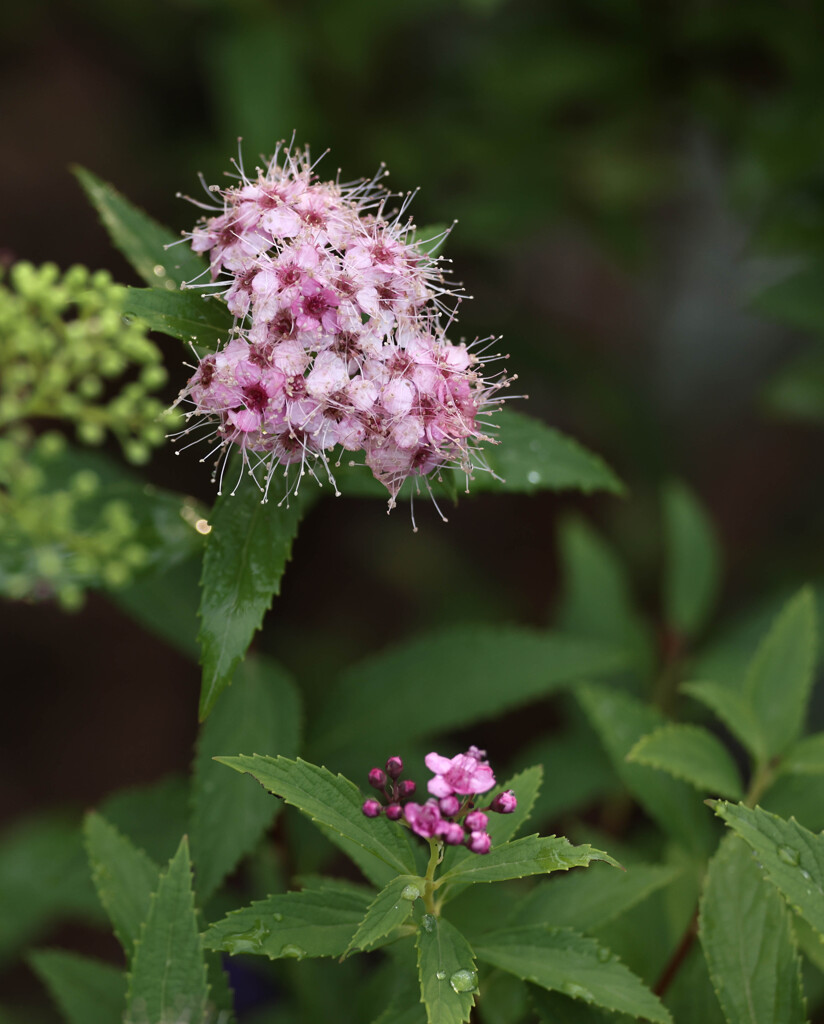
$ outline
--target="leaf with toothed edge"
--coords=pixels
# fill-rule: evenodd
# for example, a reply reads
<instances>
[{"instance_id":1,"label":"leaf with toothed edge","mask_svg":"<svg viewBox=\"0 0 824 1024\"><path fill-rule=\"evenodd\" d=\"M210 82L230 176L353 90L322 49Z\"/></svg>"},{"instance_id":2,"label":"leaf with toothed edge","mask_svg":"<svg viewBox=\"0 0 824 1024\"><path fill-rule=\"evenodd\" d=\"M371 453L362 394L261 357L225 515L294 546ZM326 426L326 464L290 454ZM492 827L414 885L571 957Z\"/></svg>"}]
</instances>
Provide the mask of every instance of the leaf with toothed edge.
<instances>
[{"instance_id":1,"label":"leaf with toothed edge","mask_svg":"<svg viewBox=\"0 0 824 1024\"><path fill-rule=\"evenodd\" d=\"M176 290L185 281L190 281L202 275L207 268L205 261L193 252L186 241L158 223L124 197L112 186L84 168L75 166L74 173L98 214L113 243L148 285L156 286L162 282L168 291Z\"/></svg>"},{"instance_id":2,"label":"leaf with toothed edge","mask_svg":"<svg viewBox=\"0 0 824 1024\"><path fill-rule=\"evenodd\" d=\"M236 494L225 492L217 499L210 518L212 529L207 540L201 582L200 627L201 662L203 670L199 714L201 721L207 717L223 689L231 682L233 672L244 655L274 597L280 592L280 585L301 518L317 498L315 490L305 486L285 505L272 500L264 504L252 480L244 479Z\"/></svg>"},{"instance_id":3,"label":"leaf with toothed edge","mask_svg":"<svg viewBox=\"0 0 824 1024\"><path fill-rule=\"evenodd\" d=\"M405 922L412 912L415 901L421 897L425 890L426 879L411 875L400 875L387 885L370 904L346 950L345 955L357 951L377 948L397 928Z\"/></svg>"},{"instance_id":4,"label":"leaf with toothed edge","mask_svg":"<svg viewBox=\"0 0 824 1024\"><path fill-rule=\"evenodd\" d=\"M684 780L703 792L741 800L744 794L738 770L733 759L721 742L707 730L699 726L681 723L669 723L640 738L626 756L628 761L652 767Z\"/></svg>"},{"instance_id":5,"label":"leaf with toothed edge","mask_svg":"<svg viewBox=\"0 0 824 1024\"><path fill-rule=\"evenodd\" d=\"M183 291L171 292L155 288L142 288L128 287L123 311L128 315L137 316L151 329L171 336L192 345L199 357L214 351L229 338L235 320L223 304L215 300L207 300L195 293Z\"/></svg>"},{"instance_id":6,"label":"leaf with toothed edge","mask_svg":"<svg viewBox=\"0 0 824 1024\"><path fill-rule=\"evenodd\" d=\"M48 989L52 997L69 1024L118 1024L122 1021L126 992L126 979L123 972L107 963L58 949L36 950L28 956L28 962Z\"/></svg>"},{"instance_id":7,"label":"leaf with toothed edge","mask_svg":"<svg viewBox=\"0 0 824 1024\"><path fill-rule=\"evenodd\" d=\"M426 1009L428 1024L464 1024L469 1020L477 989L477 974L473 950L463 935L445 919L426 914L417 933L418 969L422 1002Z\"/></svg>"}]
</instances>

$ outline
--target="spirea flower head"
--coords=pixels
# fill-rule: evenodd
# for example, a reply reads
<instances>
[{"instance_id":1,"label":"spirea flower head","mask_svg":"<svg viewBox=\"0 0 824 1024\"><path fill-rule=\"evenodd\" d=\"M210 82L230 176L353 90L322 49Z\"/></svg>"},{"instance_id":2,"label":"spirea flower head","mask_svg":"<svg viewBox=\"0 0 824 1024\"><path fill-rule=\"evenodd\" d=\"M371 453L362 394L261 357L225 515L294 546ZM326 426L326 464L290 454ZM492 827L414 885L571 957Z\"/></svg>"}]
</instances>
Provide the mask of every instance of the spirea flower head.
<instances>
[{"instance_id":1,"label":"spirea flower head","mask_svg":"<svg viewBox=\"0 0 824 1024\"><path fill-rule=\"evenodd\" d=\"M402 484L409 476L425 481L444 467L460 467L469 479L476 469L487 469L478 445L491 440L485 418L501 399L496 393L509 383L504 372L486 377L479 348L447 339L461 295L446 282L442 258L432 255L446 233L419 242L406 212L412 196L397 197L380 185L383 169L372 179L348 183L318 180L308 151L294 151L290 144L250 177L239 161L235 185L209 191L218 200L189 236L193 249L209 256L208 282L190 281L186 285L221 297L236 318L235 335L216 352L202 357L180 397L197 421L189 429L217 439L221 477L229 454L235 447L266 498L274 472L282 466L289 498L307 472L320 481L319 468L336 489L333 467L339 466L343 452L362 453L363 462L389 491L391 509Z\"/></svg>"}]
</instances>

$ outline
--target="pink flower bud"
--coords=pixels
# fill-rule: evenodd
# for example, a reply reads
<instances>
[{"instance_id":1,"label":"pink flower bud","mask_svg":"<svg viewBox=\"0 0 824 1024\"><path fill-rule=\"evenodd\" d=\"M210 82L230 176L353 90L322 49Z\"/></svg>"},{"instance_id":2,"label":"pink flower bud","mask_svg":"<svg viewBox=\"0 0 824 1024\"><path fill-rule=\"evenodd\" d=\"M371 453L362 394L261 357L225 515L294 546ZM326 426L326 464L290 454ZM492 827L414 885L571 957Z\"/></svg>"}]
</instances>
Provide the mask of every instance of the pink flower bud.
<instances>
[{"instance_id":1,"label":"pink flower bud","mask_svg":"<svg viewBox=\"0 0 824 1024\"><path fill-rule=\"evenodd\" d=\"M369 771L369 784L374 788L382 790L386 783L386 773L381 769L376 767Z\"/></svg>"},{"instance_id":2,"label":"pink flower bud","mask_svg":"<svg viewBox=\"0 0 824 1024\"><path fill-rule=\"evenodd\" d=\"M517 808L517 800L512 789L500 793L492 802L490 806L490 810L500 813L511 813Z\"/></svg>"},{"instance_id":3,"label":"pink flower bud","mask_svg":"<svg viewBox=\"0 0 824 1024\"><path fill-rule=\"evenodd\" d=\"M465 821L466 828L473 832L484 832L488 823L488 816L481 811L473 811L466 816Z\"/></svg>"},{"instance_id":4,"label":"pink flower bud","mask_svg":"<svg viewBox=\"0 0 824 1024\"><path fill-rule=\"evenodd\" d=\"M441 822L439 807L434 801L422 805L412 802L405 805L404 815L412 830L417 834L425 838L429 838L435 835Z\"/></svg>"},{"instance_id":5,"label":"pink flower bud","mask_svg":"<svg viewBox=\"0 0 824 1024\"><path fill-rule=\"evenodd\" d=\"M412 780L404 780L398 784L398 792L400 797L407 797L413 795L416 790L416 783Z\"/></svg>"},{"instance_id":6,"label":"pink flower bud","mask_svg":"<svg viewBox=\"0 0 824 1024\"><path fill-rule=\"evenodd\" d=\"M380 815L381 811L381 805L377 800L371 799L367 799L362 806L362 811L364 815L370 818L374 818Z\"/></svg>"},{"instance_id":7,"label":"pink flower bud","mask_svg":"<svg viewBox=\"0 0 824 1024\"><path fill-rule=\"evenodd\" d=\"M438 802L442 813L448 817L451 817L458 813L460 806L460 802L458 798L453 795L451 795L444 797Z\"/></svg>"},{"instance_id":8,"label":"pink flower bud","mask_svg":"<svg viewBox=\"0 0 824 1024\"><path fill-rule=\"evenodd\" d=\"M454 822L443 822L439 834L446 844L451 845L458 845L462 844L465 835L463 827L459 824Z\"/></svg>"},{"instance_id":9,"label":"pink flower bud","mask_svg":"<svg viewBox=\"0 0 824 1024\"><path fill-rule=\"evenodd\" d=\"M399 803L391 803L386 808L386 814L389 819L395 821L400 819L403 814L403 809Z\"/></svg>"},{"instance_id":10,"label":"pink flower bud","mask_svg":"<svg viewBox=\"0 0 824 1024\"><path fill-rule=\"evenodd\" d=\"M403 762L401 758L396 756L393 756L388 759L386 763L386 774L392 779L397 779L403 771Z\"/></svg>"},{"instance_id":11,"label":"pink flower bud","mask_svg":"<svg viewBox=\"0 0 824 1024\"><path fill-rule=\"evenodd\" d=\"M470 851L480 854L484 854L488 853L491 845L491 838L488 833L481 831L472 831L467 842L467 846Z\"/></svg>"}]
</instances>

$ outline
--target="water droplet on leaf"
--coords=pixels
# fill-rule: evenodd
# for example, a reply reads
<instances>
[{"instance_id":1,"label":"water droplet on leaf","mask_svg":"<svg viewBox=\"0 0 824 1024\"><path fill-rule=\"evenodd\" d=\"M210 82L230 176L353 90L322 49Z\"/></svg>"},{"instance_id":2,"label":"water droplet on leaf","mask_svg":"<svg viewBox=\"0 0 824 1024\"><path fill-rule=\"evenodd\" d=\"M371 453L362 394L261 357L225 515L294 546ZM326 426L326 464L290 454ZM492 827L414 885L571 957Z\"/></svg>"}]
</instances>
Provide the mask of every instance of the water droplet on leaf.
<instances>
[{"instance_id":1,"label":"water droplet on leaf","mask_svg":"<svg viewBox=\"0 0 824 1024\"><path fill-rule=\"evenodd\" d=\"M477 987L477 974L474 970L468 969L462 969L455 972L450 979L450 985L456 993L473 992Z\"/></svg>"},{"instance_id":2,"label":"water droplet on leaf","mask_svg":"<svg viewBox=\"0 0 824 1024\"><path fill-rule=\"evenodd\" d=\"M434 916L429 914L425 914L422 919L422 924L424 928L427 932L432 932L435 927L436 922Z\"/></svg>"},{"instance_id":3,"label":"water droplet on leaf","mask_svg":"<svg viewBox=\"0 0 824 1024\"><path fill-rule=\"evenodd\" d=\"M446 972L442 970L441 970L436 973L436 978L440 981L444 980L446 977Z\"/></svg>"},{"instance_id":4,"label":"water droplet on leaf","mask_svg":"<svg viewBox=\"0 0 824 1024\"><path fill-rule=\"evenodd\" d=\"M528 482L532 484L537 484L541 482L541 474L537 470L533 470L528 472L527 477Z\"/></svg>"},{"instance_id":5,"label":"water droplet on leaf","mask_svg":"<svg viewBox=\"0 0 824 1024\"><path fill-rule=\"evenodd\" d=\"M603 963L608 962L611 958L611 953L608 949L604 948L600 948L598 951L598 960Z\"/></svg>"},{"instance_id":6,"label":"water droplet on leaf","mask_svg":"<svg viewBox=\"0 0 824 1024\"><path fill-rule=\"evenodd\" d=\"M405 900L412 902L420 897L421 893L417 886L409 884L402 889L401 897Z\"/></svg>"},{"instance_id":7,"label":"water droplet on leaf","mask_svg":"<svg viewBox=\"0 0 824 1024\"><path fill-rule=\"evenodd\" d=\"M573 998L580 999L588 1003L594 1002L594 996L590 991L581 986L574 983L568 983L562 986L562 991L566 994Z\"/></svg>"},{"instance_id":8,"label":"water droplet on leaf","mask_svg":"<svg viewBox=\"0 0 824 1024\"><path fill-rule=\"evenodd\" d=\"M793 866L798 865L800 860L800 854L798 850L788 846L781 846L777 848L777 853L780 860L786 864Z\"/></svg>"},{"instance_id":9,"label":"water droplet on leaf","mask_svg":"<svg viewBox=\"0 0 824 1024\"><path fill-rule=\"evenodd\" d=\"M295 944L286 944L281 949L279 954L281 958L288 958L300 960L304 958L307 955L305 950Z\"/></svg>"}]
</instances>

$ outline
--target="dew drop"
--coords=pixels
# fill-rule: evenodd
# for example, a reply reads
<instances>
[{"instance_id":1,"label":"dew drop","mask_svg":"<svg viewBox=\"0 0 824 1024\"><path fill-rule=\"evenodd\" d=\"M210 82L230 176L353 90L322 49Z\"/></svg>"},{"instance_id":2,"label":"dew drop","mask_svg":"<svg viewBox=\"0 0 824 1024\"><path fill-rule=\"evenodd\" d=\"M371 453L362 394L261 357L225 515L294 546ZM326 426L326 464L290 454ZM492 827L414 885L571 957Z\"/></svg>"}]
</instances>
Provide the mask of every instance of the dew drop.
<instances>
[{"instance_id":1,"label":"dew drop","mask_svg":"<svg viewBox=\"0 0 824 1024\"><path fill-rule=\"evenodd\" d=\"M295 944L286 944L281 949L279 954L281 958L287 958L301 960L307 955L306 951L302 948Z\"/></svg>"},{"instance_id":2,"label":"dew drop","mask_svg":"<svg viewBox=\"0 0 824 1024\"><path fill-rule=\"evenodd\" d=\"M166 268L162 265L158 264L153 267L153 272L155 276L160 277L164 277L166 274Z\"/></svg>"},{"instance_id":3,"label":"dew drop","mask_svg":"<svg viewBox=\"0 0 824 1024\"><path fill-rule=\"evenodd\" d=\"M527 477L528 482L532 484L537 484L541 482L541 474L537 470L533 470L528 472Z\"/></svg>"},{"instance_id":4,"label":"dew drop","mask_svg":"<svg viewBox=\"0 0 824 1024\"><path fill-rule=\"evenodd\" d=\"M441 981L445 979L446 977L446 972L442 970L441 970L436 973L436 976L437 980Z\"/></svg>"},{"instance_id":5,"label":"dew drop","mask_svg":"<svg viewBox=\"0 0 824 1024\"><path fill-rule=\"evenodd\" d=\"M278 912L273 913L273 918L275 922L281 922L283 918L282 914Z\"/></svg>"},{"instance_id":6,"label":"dew drop","mask_svg":"<svg viewBox=\"0 0 824 1024\"><path fill-rule=\"evenodd\" d=\"M412 902L419 898L421 894L419 888L412 884L408 884L403 889L401 893L402 899Z\"/></svg>"},{"instance_id":7,"label":"dew drop","mask_svg":"<svg viewBox=\"0 0 824 1024\"><path fill-rule=\"evenodd\" d=\"M450 979L450 984L453 990L457 993L473 992L477 987L477 974L474 970L468 969L461 969L453 973Z\"/></svg>"},{"instance_id":8,"label":"dew drop","mask_svg":"<svg viewBox=\"0 0 824 1024\"><path fill-rule=\"evenodd\" d=\"M611 958L611 954L609 950L605 948L599 948L597 956L599 961L603 963L608 962Z\"/></svg>"},{"instance_id":9,"label":"dew drop","mask_svg":"<svg viewBox=\"0 0 824 1024\"><path fill-rule=\"evenodd\" d=\"M800 858L800 854L798 850L788 846L781 846L777 848L778 857L781 861L791 866L795 866L799 864Z\"/></svg>"},{"instance_id":10,"label":"dew drop","mask_svg":"<svg viewBox=\"0 0 824 1024\"><path fill-rule=\"evenodd\" d=\"M802 869L800 873L802 877L805 881L809 881L811 878L811 873L804 869Z\"/></svg>"},{"instance_id":11,"label":"dew drop","mask_svg":"<svg viewBox=\"0 0 824 1024\"><path fill-rule=\"evenodd\" d=\"M422 919L422 924L424 928L427 932L432 932L435 927L435 917L429 914L425 914Z\"/></svg>"},{"instance_id":12,"label":"dew drop","mask_svg":"<svg viewBox=\"0 0 824 1024\"><path fill-rule=\"evenodd\" d=\"M566 994L573 998L582 1000L588 1003L594 1002L594 998L593 994L582 986L572 983L568 983L562 986L562 991Z\"/></svg>"}]
</instances>

